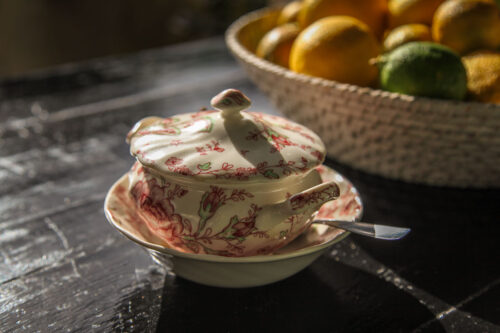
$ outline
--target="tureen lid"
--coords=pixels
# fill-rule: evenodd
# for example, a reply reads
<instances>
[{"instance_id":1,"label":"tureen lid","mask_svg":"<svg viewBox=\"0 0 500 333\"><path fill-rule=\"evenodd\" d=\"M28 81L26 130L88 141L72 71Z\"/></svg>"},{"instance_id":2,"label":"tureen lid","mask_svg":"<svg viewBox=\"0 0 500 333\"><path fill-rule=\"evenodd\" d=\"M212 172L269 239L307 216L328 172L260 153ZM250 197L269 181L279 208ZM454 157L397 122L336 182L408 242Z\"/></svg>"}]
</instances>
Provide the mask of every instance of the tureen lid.
<instances>
[{"instance_id":1,"label":"tureen lid","mask_svg":"<svg viewBox=\"0 0 500 333\"><path fill-rule=\"evenodd\" d=\"M161 174L190 176L200 180L208 179L257 181L267 179L279 180L289 176L299 175L322 163L325 155L325 148L319 137L312 131L301 125L280 117L256 112L240 112L250 106L251 102L243 93L234 89L227 89L211 99L211 105L217 110L203 111L179 115L169 118L160 118L154 117L146 118L137 123L127 136L131 152L140 163L155 170Z\"/></svg>"}]
</instances>

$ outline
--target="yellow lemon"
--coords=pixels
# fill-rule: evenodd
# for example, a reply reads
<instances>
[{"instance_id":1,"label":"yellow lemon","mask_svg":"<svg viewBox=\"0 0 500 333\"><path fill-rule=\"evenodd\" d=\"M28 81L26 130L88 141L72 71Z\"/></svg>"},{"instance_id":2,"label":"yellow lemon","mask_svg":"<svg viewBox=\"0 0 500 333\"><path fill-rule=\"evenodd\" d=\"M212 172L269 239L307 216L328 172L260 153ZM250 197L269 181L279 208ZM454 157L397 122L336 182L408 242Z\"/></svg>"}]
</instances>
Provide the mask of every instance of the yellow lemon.
<instances>
[{"instance_id":1,"label":"yellow lemon","mask_svg":"<svg viewBox=\"0 0 500 333\"><path fill-rule=\"evenodd\" d=\"M297 24L289 23L274 28L264 35L260 41L257 48L256 53L257 56L284 67L289 68L289 63L290 51L293 43L300 31Z\"/></svg>"},{"instance_id":2,"label":"yellow lemon","mask_svg":"<svg viewBox=\"0 0 500 333\"><path fill-rule=\"evenodd\" d=\"M357 19L346 16L330 16L317 21L301 32L294 42L290 55L290 69L296 72L366 87L376 82L378 70L375 66L370 65L369 60L379 54L380 47L376 38L367 25Z\"/></svg>"},{"instance_id":3,"label":"yellow lemon","mask_svg":"<svg viewBox=\"0 0 500 333\"><path fill-rule=\"evenodd\" d=\"M301 28L305 28L317 20L325 17L334 15L349 16L356 18L368 25L377 36L381 36L385 28L385 19L387 11L387 4L386 0L304 0L298 18Z\"/></svg>"},{"instance_id":4,"label":"yellow lemon","mask_svg":"<svg viewBox=\"0 0 500 333\"><path fill-rule=\"evenodd\" d=\"M413 23L419 23L431 25L434 13L443 0L389 0L388 4L389 18L389 27L393 28L401 25Z\"/></svg>"},{"instance_id":5,"label":"yellow lemon","mask_svg":"<svg viewBox=\"0 0 500 333\"><path fill-rule=\"evenodd\" d=\"M461 57L466 69L468 78L468 87L469 95L472 99L483 102L487 102L500 104L500 52L478 51L468 55Z\"/></svg>"},{"instance_id":6,"label":"yellow lemon","mask_svg":"<svg viewBox=\"0 0 500 333\"><path fill-rule=\"evenodd\" d=\"M389 32L385 38L383 44L385 52L390 51L406 43L414 41L430 41L432 40L430 28L426 25L422 24L407 24L398 27Z\"/></svg>"},{"instance_id":7,"label":"yellow lemon","mask_svg":"<svg viewBox=\"0 0 500 333\"><path fill-rule=\"evenodd\" d=\"M282 25L288 23L296 22L299 12L300 11L302 6L302 2L300 1L293 1L289 3L281 10L281 11L277 21L277 25Z\"/></svg>"},{"instance_id":8,"label":"yellow lemon","mask_svg":"<svg viewBox=\"0 0 500 333\"><path fill-rule=\"evenodd\" d=\"M500 46L500 12L494 1L490 0L448 0L439 7L434 16L432 28L432 35L434 40L449 47L462 54L479 49L495 49Z\"/></svg>"}]
</instances>

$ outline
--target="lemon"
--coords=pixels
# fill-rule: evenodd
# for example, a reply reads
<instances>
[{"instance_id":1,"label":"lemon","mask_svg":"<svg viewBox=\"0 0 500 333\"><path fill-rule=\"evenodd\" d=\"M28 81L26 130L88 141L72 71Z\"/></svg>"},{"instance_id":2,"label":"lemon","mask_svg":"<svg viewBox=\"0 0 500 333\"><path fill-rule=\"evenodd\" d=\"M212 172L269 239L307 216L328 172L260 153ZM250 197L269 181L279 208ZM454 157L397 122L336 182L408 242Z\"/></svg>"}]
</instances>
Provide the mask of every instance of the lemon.
<instances>
[{"instance_id":1,"label":"lemon","mask_svg":"<svg viewBox=\"0 0 500 333\"><path fill-rule=\"evenodd\" d=\"M500 104L500 52L478 51L463 57L462 60L467 71L468 79L468 88L470 97L475 100L483 102L487 102Z\"/></svg>"},{"instance_id":2,"label":"lemon","mask_svg":"<svg viewBox=\"0 0 500 333\"><path fill-rule=\"evenodd\" d=\"M389 27L393 28L401 25L415 23L419 23L431 25L434 13L443 0L389 0L388 4L389 18Z\"/></svg>"},{"instance_id":3,"label":"lemon","mask_svg":"<svg viewBox=\"0 0 500 333\"><path fill-rule=\"evenodd\" d=\"M432 34L434 40L449 47L462 54L479 49L497 49L500 45L500 11L493 0L448 0L439 7L434 16L432 28Z\"/></svg>"},{"instance_id":4,"label":"lemon","mask_svg":"<svg viewBox=\"0 0 500 333\"><path fill-rule=\"evenodd\" d=\"M283 25L283 24L296 22L298 17L299 12L302 6L302 2L300 1L293 1L289 3L281 10L281 11L277 21L277 25Z\"/></svg>"},{"instance_id":5,"label":"lemon","mask_svg":"<svg viewBox=\"0 0 500 333\"><path fill-rule=\"evenodd\" d=\"M260 41L257 48L256 53L257 56L272 62L278 65L288 68L289 64L290 51L293 43L300 31L297 24L289 23L274 28L264 35Z\"/></svg>"},{"instance_id":6,"label":"lemon","mask_svg":"<svg viewBox=\"0 0 500 333\"><path fill-rule=\"evenodd\" d=\"M430 28L426 25L422 24L407 24L398 27L389 32L385 38L383 44L385 52L390 51L406 43L414 41L430 41L432 40Z\"/></svg>"},{"instance_id":7,"label":"lemon","mask_svg":"<svg viewBox=\"0 0 500 333\"><path fill-rule=\"evenodd\" d=\"M383 90L411 95L460 100L465 97L467 90L467 81L466 72L460 58L455 52L448 48L439 44L430 42L413 42L402 45L386 55L380 57L378 62L380 67L380 84Z\"/></svg>"},{"instance_id":8,"label":"lemon","mask_svg":"<svg viewBox=\"0 0 500 333\"><path fill-rule=\"evenodd\" d=\"M346 16L330 16L317 21L301 32L293 44L290 55L290 69L296 72L341 82L364 86L372 85L377 77L377 68L369 64L369 59L378 55L380 47L375 37L366 24L354 18Z\"/></svg>"},{"instance_id":9,"label":"lemon","mask_svg":"<svg viewBox=\"0 0 500 333\"><path fill-rule=\"evenodd\" d=\"M386 0L304 0L302 6L298 19L301 28L305 28L314 22L324 17L337 15L344 16L350 16L358 19L368 25L377 36L381 36L385 28L385 18L387 11L387 5Z\"/></svg>"}]
</instances>

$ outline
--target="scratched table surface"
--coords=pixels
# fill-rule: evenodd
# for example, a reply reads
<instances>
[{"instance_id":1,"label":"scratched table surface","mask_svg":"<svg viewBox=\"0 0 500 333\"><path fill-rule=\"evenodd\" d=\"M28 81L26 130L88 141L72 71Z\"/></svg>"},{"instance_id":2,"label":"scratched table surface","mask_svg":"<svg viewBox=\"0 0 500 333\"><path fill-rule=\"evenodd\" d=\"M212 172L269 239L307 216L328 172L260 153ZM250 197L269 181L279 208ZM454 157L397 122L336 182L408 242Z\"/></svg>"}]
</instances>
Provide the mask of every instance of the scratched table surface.
<instances>
[{"instance_id":1,"label":"scratched table surface","mask_svg":"<svg viewBox=\"0 0 500 333\"><path fill-rule=\"evenodd\" d=\"M103 213L103 200L110 185L130 168L133 162L124 139L127 132L137 120L150 115L164 116L195 111L208 105L210 98L223 89L231 87L241 89L254 100L252 109L278 113L248 79L229 54L221 37L155 50L64 66L28 76L0 81L0 332L116 332L242 332L273 331L310 332L392 332L396 331L467 332L500 332L500 323L499 190L459 190L412 185L371 176L329 160L325 162L349 178L360 191L365 205L364 220L413 228L403 241L383 242L352 235L332 248L309 267L290 278L267 286L245 289L225 289L202 286L177 277L154 263L143 249L121 235L108 224Z\"/></svg>"}]
</instances>

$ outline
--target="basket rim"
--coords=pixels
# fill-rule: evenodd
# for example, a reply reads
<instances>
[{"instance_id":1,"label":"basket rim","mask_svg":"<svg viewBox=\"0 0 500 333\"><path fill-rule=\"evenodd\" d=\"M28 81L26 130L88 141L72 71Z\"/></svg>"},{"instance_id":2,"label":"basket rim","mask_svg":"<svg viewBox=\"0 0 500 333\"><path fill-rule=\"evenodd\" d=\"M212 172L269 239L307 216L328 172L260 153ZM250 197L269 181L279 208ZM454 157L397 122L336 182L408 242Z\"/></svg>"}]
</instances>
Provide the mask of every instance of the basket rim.
<instances>
[{"instance_id":1,"label":"basket rim","mask_svg":"<svg viewBox=\"0 0 500 333\"><path fill-rule=\"evenodd\" d=\"M323 88L331 88L360 95L367 95L389 101L399 101L410 104L417 103L431 104L436 107L441 107L449 108L450 106L469 109L474 109L493 113L500 116L500 104L478 102L476 101L461 101L432 98L402 94L369 87L364 87L311 76L294 72L289 69L280 66L258 57L243 46L239 41L237 36L244 27L268 14L280 9L280 6L267 7L247 13L236 20L227 29L225 35L226 44L231 52L246 62L260 69L286 78L291 80L300 82Z\"/></svg>"}]
</instances>

